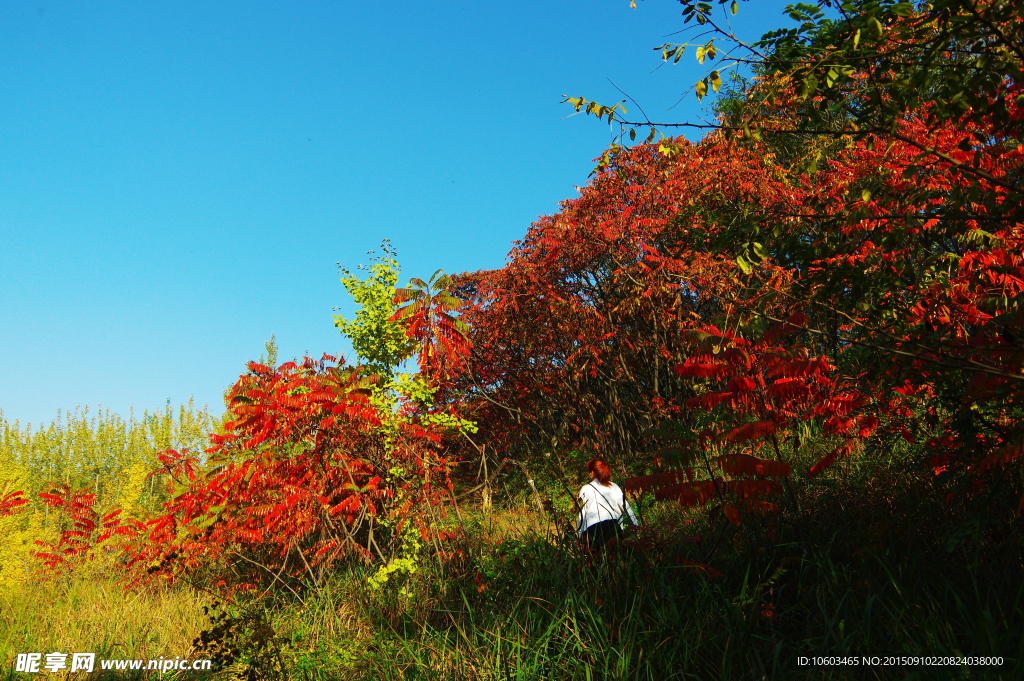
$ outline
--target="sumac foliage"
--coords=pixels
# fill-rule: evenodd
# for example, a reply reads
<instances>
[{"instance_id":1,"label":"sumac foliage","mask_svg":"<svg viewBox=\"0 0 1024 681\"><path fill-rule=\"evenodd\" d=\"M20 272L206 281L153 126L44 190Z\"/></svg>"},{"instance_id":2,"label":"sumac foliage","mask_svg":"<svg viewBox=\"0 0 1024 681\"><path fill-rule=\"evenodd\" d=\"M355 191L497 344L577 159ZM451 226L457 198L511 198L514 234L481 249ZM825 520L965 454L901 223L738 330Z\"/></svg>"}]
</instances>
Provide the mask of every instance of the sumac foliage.
<instances>
[{"instance_id":1,"label":"sumac foliage","mask_svg":"<svg viewBox=\"0 0 1024 681\"><path fill-rule=\"evenodd\" d=\"M789 478L793 466L785 460L799 452L812 430L819 434L817 445L832 447L831 451L807 472L812 477L835 461L839 453L849 454L859 441L872 435L879 421L870 411L871 399L849 383L831 375L835 367L824 357L814 356L793 337L808 321L807 315L797 313L768 328L758 340L748 340L711 326L685 333L687 359L674 367L675 374L700 386L703 392L686 400L686 407L701 416L695 421L708 425L698 432L670 420L647 432L651 440L670 443L658 452L656 463L676 461L687 467L626 480L626 490L641 493L653 490L656 500L676 499L684 506L705 505L713 499L729 521L739 526L742 511L762 516L779 511L778 503L768 500L784 491L778 480Z\"/></svg>"},{"instance_id":2,"label":"sumac foliage","mask_svg":"<svg viewBox=\"0 0 1024 681\"><path fill-rule=\"evenodd\" d=\"M402 324L406 334L419 347L418 362L422 373L436 380L443 380L463 369L463 358L468 352L471 345L466 335L469 326L452 314L461 308L463 302L448 291L452 281L451 276L442 274L441 270L437 270L428 282L415 278L411 279L409 288L395 289L394 303L401 306L388 321Z\"/></svg>"},{"instance_id":3,"label":"sumac foliage","mask_svg":"<svg viewBox=\"0 0 1024 681\"><path fill-rule=\"evenodd\" d=\"M8 516L16 514L21 507L28 503L28 500L24 498L24 491L15 491L6 494L0 498L0 517Z\"/></svg>"},{"instance_id":4,"label":"sumac foliage","mask_svg":"<svg viewBox=\"0 0 1024 681\"><path fill-rule=\"evenodd\" d=\"M54 509L57 515L70 525L62 530L58 543L54 546L37 539L36 544L44 548L33 555L48 568L57 572L70 570L96 557L98 552L119 553L125 541L138 537L145 528L138 520L121 517L122 511L118 509L102 515L95 509L97 497L87 489L73 490L65 483L39 495L43 502ZM116 538L122 541L116 542L109 541Z\"/></svg>"},{"instance_id":5,"label":"sumac foliage","mask_svg":"<svg viewBox=\"0 0 1024 681\"><path fill-rule=\"evenodd\" d=\"M796 309L809 316L805 329L818 355L830 356L878 406L877 448L907 447L915 453L911 466L935 472L939 484L951 485L950 499L971 496L1024 509L1019 461L1013 454L1023 439L1024 342L1024 213L1021 208L1024 128L1022 21L1013 3L986 3L824 2L787 8L799 27L769 32L756 44L739 43L706 2L684 1L684 19L709 42L697 50L697 60L711 71L696 87L698 98L720 89L722 69L742 62L753 66L757 75L720 104L721 117L699 146L680 139L660 142L659 150L693 172L678 199L675 223L686 249L674 251L652 242L646 258L652 267L671 268L695 282L694 258L679 263L680 252L730 254L743 275L703 292L734 312L733 320L783 321ZM602 158L592 190L599 193L630 172L639 152L614 145ZM614 110L591 103L587 112L601 112L622 126L665 127L649 121L628 121ZM816 475L849 450L845 443L810 469ZM826 427L831 435L857 426L849 418L838 416ZM716 367L694 365L692 375L713 378ZM685 45L665 45L662 57L681 56ZM668 169L655 182L665 188L679 176ZM839 11L838 20L824 11L826 5ZM578 111L585 100L569 98Z\"/></svg>"},{"instance_id":6,"label":"sumac foliage","mask_svg":"<svg viewBox=\"0 0 1024 681\"><path fill-rule=\"evenodd\" d=\"M148 534L132 546L128 563L140 579L171 578L191 570L218 564L222 575L235 574L230 586L246 590L280 575L308 575L316 582L326 567L343 556L385 560L390 548L380 523L383 519L422 523L424 504L437 504L447 485L445 460L437 454L438 435L412 424L386 436L368 398L374 376L365 376L359 368L339 366L330 355L319 361L288 362L274 369L254 362L227 395L235 416L221 435L214 435L206 468L197 468L193 458L171 451L162 458L173 495L161 516L148 520Z\"/></svg>"},{"instance_id":7,"label":"sumac foliage","mask_svg":"<svg viewBox=\"0 0 1024 681\"><path fill-rule=\"evenodd\" d=\"M614 146L601 158L591 184L557 214L537 221L500 270L465 275L459 282L470 304L462 317L472 326L473 371L460 398L471 401L489 433L513 433L501 446L536 452L599 451L614 459L656 455L659 443L643 438L646 429L669 418L720 448L768 448L772 460L815 441L807 477L827 476L837 461L857 451L906 453L905 466L949 487L950 499L976 497L1009 508L1024 508L1018 448L1024 437L1024 254L1022 103L1020 79L1008 76L992 87L989 104L954 115L948 106L922 99L882 126L844 127L865 111L884 111L888 91L875 88L876 64L897 59L881 33L870 45L882 61L854 60L830 78L843 86L817 99L789 75L764 71L739 97L743 103L697 145L681 138L631 147ZM837 52L834 41L846 29L811 17L808 45ZM923 40L949 27L910 16L906 19ZM863 22L850 18L850 38Z\"/></svg>"},{"instance_id":8,"label":"sumac foliage","mask_svg":"<svg viewBox=\"0 0 1024 681\"><path fill-rule=\"evenodd\" d=\"M141 577L168 577L209 564L247 589L282 575L317 574L343 555L388 561L385 527L399 535L411 521L425 528L450 490L449 465L459 454L421 414L475 420L485 478L488 456L543 463L568 481L566 457L599 455L615 462L617 472L658 471L627 480L626 488L691 507L711 506L730 523L777 513L794 498L793 486L836 474L844 458L882 453L944 492L949 502L975 499L1001 510L1024 511L1024 210L1024 116L1019 13L1013 3L911 5L887 1L842 3L842 23L805 4L789 9L802 26L769 35L750 52L758 74L722 111L717 128L696 144L681 138L607 150L581 194L533 224L499 269L419 280L391 295L394 261L382 263L370 288L377 312L351 328L388 330L362 346L388 374L416 345L430 405L384 415L370 399L373 377L325 358L273 367L254 363L229 393L234 419L215 438L204 465L186 452L165 452L160 474L173 498L130 544L128 563ZM43 557L55 565L130 527L93 510L89 494L62 489L43 498L68 513L73 525ZM684 16L721 35L708 4L686 1ZM696 88L700 97L723 85L717 68ZM618 109L591 105L586 110L624 124ZM18 496L0 500L0 516L18 507ZM718 54L710 42L697 52L702 63Z\"/></svg>"}]
</instances>

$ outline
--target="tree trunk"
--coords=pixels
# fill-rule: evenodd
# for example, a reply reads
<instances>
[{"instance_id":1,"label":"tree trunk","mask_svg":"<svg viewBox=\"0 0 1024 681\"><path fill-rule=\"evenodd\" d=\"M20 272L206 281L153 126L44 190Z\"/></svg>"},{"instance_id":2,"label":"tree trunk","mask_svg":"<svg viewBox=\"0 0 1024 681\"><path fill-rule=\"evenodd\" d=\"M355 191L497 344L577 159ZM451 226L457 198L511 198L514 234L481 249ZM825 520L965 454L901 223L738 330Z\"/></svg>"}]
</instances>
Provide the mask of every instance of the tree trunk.
<instances>
[{"instance_id":1,"label":"tree trunk","mask_svg":"<svg viewBox=\"0 0 1024 681\"><path fill-rule=\"evenodd\" d=\"M531 489L535 507L542 516L544 515L544 507L542 501L531 474L524 463L518 462L519 466L522 470L527 479L527 483Z\"/></svg>"}]
</instances>

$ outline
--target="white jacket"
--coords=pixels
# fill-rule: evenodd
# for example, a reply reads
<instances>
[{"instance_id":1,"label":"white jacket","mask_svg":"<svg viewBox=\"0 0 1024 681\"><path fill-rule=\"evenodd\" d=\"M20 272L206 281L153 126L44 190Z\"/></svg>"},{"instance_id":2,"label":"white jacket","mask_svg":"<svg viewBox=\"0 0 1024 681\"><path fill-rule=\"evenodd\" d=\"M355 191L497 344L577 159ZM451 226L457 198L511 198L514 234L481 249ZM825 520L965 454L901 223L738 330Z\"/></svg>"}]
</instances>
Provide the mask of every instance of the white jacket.
<instances>
[{"instance_id":1,"label":"white jacket","mask_svg":"<svg viewBox=\"0 0 1024 681\"><path fill-rule=\"evenodd\" d=\"M625 528L625 519L627 512L634 525L640 525L633 511L620 488L617 484L611 483L607 488L595 479L581 489L579 497L581 508L578 518L578 534L581 538L587 528L606 520L619 520L620 527Z\"/></svg>"}]
</instances>

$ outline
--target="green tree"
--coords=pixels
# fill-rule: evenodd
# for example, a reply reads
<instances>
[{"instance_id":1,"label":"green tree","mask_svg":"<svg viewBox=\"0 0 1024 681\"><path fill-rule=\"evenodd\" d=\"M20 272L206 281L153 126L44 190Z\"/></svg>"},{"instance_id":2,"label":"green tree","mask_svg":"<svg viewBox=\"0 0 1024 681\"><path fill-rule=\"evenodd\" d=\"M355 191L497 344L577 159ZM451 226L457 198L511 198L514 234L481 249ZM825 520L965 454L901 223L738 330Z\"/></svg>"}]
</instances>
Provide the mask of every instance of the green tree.
<instances>
[{"instance_id":1,"label":"green tree","mask_svg":"<svg viewBox=\"0 0 1024 681\"><path fill-rule=\"evenodd\" d=\"M397 309L394 300L400 269L395 258L396 252L386 238L382 243L383 256L376 258L371 257L369 265L359 265L358 269L368 272L366 279L361 279L346 268L339 268L343 275L341 281L358 306L354 319L346 319L340 315L334 315L335 326L349 339L362 364L371 371L380 374L383 384L390 383L401 363L412 355L416 348L416 341L408 337L402 324L391 320Z\"/></svg>"}]
</instances>

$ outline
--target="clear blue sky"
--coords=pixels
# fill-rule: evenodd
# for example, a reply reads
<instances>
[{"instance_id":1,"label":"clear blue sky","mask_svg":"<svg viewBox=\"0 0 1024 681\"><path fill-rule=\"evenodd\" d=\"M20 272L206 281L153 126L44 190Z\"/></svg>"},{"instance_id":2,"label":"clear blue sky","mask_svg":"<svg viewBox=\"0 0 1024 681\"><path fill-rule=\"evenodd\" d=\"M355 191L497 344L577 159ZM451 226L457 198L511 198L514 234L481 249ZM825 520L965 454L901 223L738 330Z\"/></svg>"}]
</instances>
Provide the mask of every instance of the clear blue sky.
<instances>
[{"instance_id":1,"label":"clear blue sky","mask_svg":"<svg viewBox=\"0 0 1024 681\"><path fill-rule=\"evenodd\" d=\"M664 66L654 48L683 26L677 2L648 0L631 11L628 0L548 0L544 2L141 2L39 0L0 4L0 406L9 422L49 422L59 410L97 404L121 414L194 400L221 412L221 395L274 333L283 358L348 349L332 322L332 307L350 315L353 308L338 278L337 261L353 269L387 236L397 249L404 277L499 267L533 220L574 195L609 141L608 127L559 103L566 93L613 103L621 98L609 78L658 118L695 119L703 110L692 97L668 111L703 72L690 51L677 66ZM751 39L782 22L780 1L744 3L734 23L740 35Z\"/></svg>"}]
</instances>

